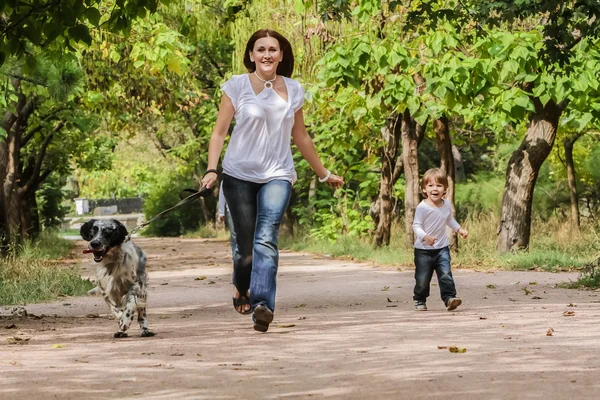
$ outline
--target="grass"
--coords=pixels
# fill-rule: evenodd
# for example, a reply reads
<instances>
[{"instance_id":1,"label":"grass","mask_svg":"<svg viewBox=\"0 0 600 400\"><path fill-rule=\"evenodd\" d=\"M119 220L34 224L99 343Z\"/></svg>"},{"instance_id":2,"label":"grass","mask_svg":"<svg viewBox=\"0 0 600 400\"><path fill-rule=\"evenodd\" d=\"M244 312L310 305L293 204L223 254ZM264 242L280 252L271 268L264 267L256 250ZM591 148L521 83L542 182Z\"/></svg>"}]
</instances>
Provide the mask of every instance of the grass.
<instances>
[{"instance_id":1,"label":"grass","mask_svg":"<svg viewBox=\"0 0 600 400\"><path fill-rule=\"evenodd\" d=\"M32 243L26 243L18 249L12 249L7 257L0 262L0 305L14 305L40 302L55 299L61 296L75 296L84 294L94 286L89 280L85 280L80 277L78 267L66 267L55 261L68 257L72 247L72 242L59 238L55 232L41 234L39 239Z\"/></svg>"},{"instance_id":2,"label":"grass","mask_svg":"<svg viewBox=\"0 0 600 400\"><path fill-rule=\"evenodd\" d=\"M80 233L79 229L64 229L59 231L58 230L58 235L62 237L67 236L79 236L80 234Z\"/></svg>"},{"instance_id":3,"label":"grass","mask_svg":"<svg viewBox=\"0 0 600 400\"><path fill-rule=\"evenodd\" d=\"M600 255L600 241L597 237L597 228L593 226L584 226L580 232L573 232L567 223L557 219L548 221L535 220L532 226L530 249L502 255L496 251L496 230L499 222L498 217L491 213L468 218L462 222L463 227L469 231L469 238L459 239L459 252L453 252L452 266L480 270L538 270L551 272L581 270L585 264ZM385 265L412 267L413 261L413 250L404 246L404 225L401 221L392 227L393 236L389 247L375 249L370 238L357 239L353 238L344 238L334 243L315 240L306 235L297 235L296 238L285 237L280 240L280 247L298 251L305 251L364 261L370 261Z\"/></svg>"}]
</instances>

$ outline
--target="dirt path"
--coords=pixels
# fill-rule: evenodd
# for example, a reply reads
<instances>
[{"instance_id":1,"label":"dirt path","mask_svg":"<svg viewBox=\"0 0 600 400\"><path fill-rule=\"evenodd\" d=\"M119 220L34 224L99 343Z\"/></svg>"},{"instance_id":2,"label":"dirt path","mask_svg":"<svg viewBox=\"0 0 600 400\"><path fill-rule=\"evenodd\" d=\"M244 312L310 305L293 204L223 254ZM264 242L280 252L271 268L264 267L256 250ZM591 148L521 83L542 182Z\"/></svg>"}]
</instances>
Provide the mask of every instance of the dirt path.
<instances>
[{"instance_id":1,"label":"dirt path","mask_svg":"<svg viewBox=\"0 0 600 400\"><path fill-rule=\"evenodd\" d=\"M433 286L427 312L414 312L412 302L413 273L289 252L281 253L277 310L272 328L265 335L254 331L249 317L236 314L231 306L230 253L226 242L173 239L139 239L135 240L150 255L149 319L157 337L141 339L133 325L130 339L112 339L117 323L107 317L107 309L99 297L66 298L58 302L27 306L28 318L9 317L10 309L0 310L0 399L272 399L276 398L413 399L597 399L600 392L600 292L557 289L554 284L575 279L577 275L528 272L485 273L457 270L454 275L464 304L456 313L447 312L440 301L437 286ZM468 349L464 354L451 353L444 345ZM85 261L84 275L92 275L92 265Z\"/></svg>"}]
</instances>

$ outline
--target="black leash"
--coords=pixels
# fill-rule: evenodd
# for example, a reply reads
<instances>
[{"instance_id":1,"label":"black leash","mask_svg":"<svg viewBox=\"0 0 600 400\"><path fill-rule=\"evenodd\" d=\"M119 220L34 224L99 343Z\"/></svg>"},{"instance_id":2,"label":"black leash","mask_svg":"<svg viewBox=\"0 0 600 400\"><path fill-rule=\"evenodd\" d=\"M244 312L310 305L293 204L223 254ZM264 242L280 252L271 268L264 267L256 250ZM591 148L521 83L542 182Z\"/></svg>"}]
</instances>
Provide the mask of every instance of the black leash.
<instances>
[{"instance_id":1,"label":"black leash","mask_svg":"<svg viewBox=\"0 0 600 400\"><path fill-rule=\"evenodd\" d=\"M130 240L132 235L158 219L169 212L179 207L200 197L209 197L212 193L212 189L204 187L202 187L197 191L190 189L184 189L183 192L192 192L192 194L184 198L172 207L165 210L156 215L148 221L145 222L131 229L126 238L125 241L126 242Z\"/></svg>"}]
</instances>

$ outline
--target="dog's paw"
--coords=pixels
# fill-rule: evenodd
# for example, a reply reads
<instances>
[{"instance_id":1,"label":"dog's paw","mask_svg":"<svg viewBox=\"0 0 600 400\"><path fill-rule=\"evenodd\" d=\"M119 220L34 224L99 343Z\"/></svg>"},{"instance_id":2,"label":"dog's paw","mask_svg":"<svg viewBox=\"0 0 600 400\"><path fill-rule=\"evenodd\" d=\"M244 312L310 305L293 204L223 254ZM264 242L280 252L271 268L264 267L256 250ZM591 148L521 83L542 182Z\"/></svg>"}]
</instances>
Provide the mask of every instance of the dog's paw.
<instances>
[{"instance_id":1,"label":"dog's paw","mask_svg":"<svg viewBox=\"0 0 600 400\"><path fill-rule=\"evenodd\" d=\"M151 331L147 330L143 330L141 333L141 337L151 337L155 336L155 333Z\"/></svg>"},{"instance_id":2,"label":"dog's paw","mask_svg":"<svg viewBox=\"0 0 600 400\"><path fill-rule=\"evenodd\" d=\"M99 296L101 291L99 287L97 286L87 292L87 295L90 296Z\"/></svg>"},{"instance_id":3,"label":"dog's paw","mask_svg":"<svg viewBox=\"0 0 600 400\"><path fill-rule=\"evenodd\" d=\"M125 332L123 332L119 331L114 334L114 338L124 338L128 337L128 334Z\"/></svg>"}]
</instances>

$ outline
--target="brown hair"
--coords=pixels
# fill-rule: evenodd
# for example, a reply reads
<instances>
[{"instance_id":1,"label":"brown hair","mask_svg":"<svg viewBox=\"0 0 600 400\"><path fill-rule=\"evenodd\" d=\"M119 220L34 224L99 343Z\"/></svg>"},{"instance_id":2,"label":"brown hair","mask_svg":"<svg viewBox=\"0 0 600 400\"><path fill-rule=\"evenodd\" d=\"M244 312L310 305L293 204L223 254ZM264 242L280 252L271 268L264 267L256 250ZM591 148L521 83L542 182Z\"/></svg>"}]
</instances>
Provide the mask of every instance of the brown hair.
<instances>
[{"instance_id":1,"label":"brown hair","mask_svg":"<svg viewBox=\"0 0 600 400\"><path fill-rule=\"evenodd\" d=\"M431 182L442 184L447 191L448 185L448 180L446 175L441 169L437 168L433 168L426 171L423 176L421 183L421 188L424 197L428 197L425 193L425 188L428 183Z\"/></svg>"},{"instance_id":2,"label":"brown hair","mask_svg":"<svg viewBox=\"0 0 600 400\"><path fill-rule=\"evenodd\" d=\"M281 52L283 53L283 60L278 65L276 73L283 76L291 77L294 67L294 58L292 48L290 42L282 35L274 30L266 29L261 29L252 34L247 43L243 61L249 73L256 71L256 64L250 60L250 53L253 49L256 41L261 38L267 37L271 37L277 40L279 44Z\"/></svg>"}]
</instances>

